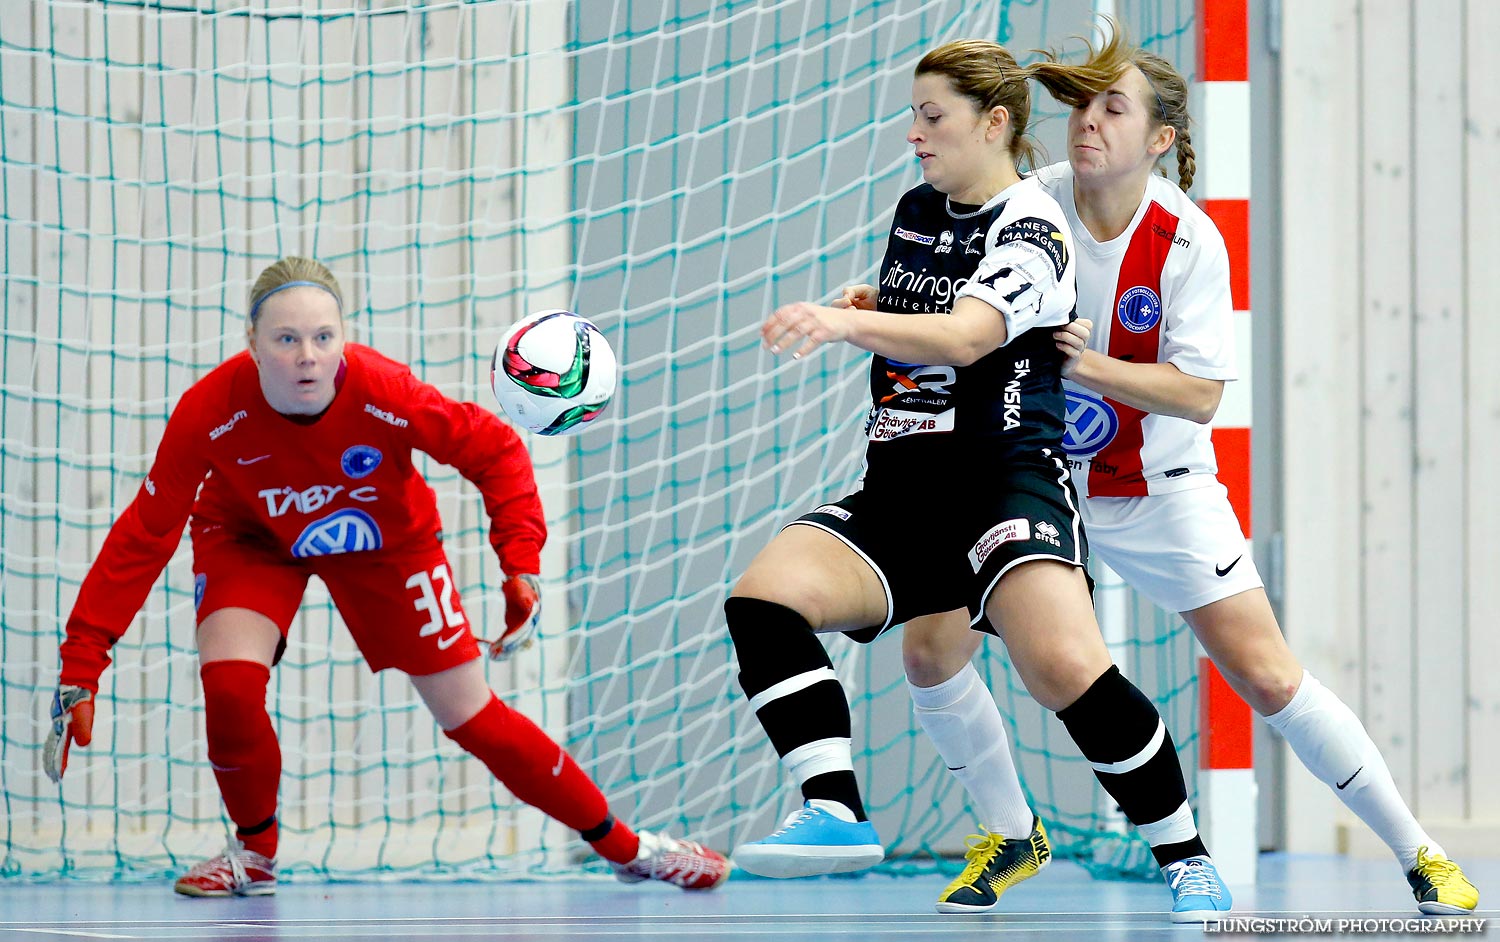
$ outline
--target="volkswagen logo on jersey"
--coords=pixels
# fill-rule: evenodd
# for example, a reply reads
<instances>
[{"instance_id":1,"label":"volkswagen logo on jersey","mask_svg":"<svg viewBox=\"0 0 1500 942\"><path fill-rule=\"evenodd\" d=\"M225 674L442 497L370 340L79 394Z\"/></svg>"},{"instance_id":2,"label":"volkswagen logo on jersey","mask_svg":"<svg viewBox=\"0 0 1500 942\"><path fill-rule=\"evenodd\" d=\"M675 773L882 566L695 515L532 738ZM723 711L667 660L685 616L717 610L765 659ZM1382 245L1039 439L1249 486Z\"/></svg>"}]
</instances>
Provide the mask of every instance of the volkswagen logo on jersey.
<instances>
[{"instance_id":1,"label":"volkswagen logo on jersey","mask_svg":"<svg viewBox=\"0 0 1500 942\"><path fill-rule=\"evenodd\" d=\"M294 558L318 557L345 553L377 550L382 547L382 538L378 527L371 516L358 509L346 508L308 525L290 548Z\"/></svg>"},{"instance_id":2,"label":"volkswagen logo on jersey","mask_svg":"<svg viewBox=\"0 0 1500 942\"><path fill-rule=\"evenodd\" d=\"M1113 408L1104 400L1069 388L1066 392L1066 426L1062 444L1065 452L1071 455L1094 455L1112 441L1119 429L1119 420Z\"/></svg>"},{"instance_id":3,"label":"volkswagen logo on jersey","mask_svg":"<svg viewBox=\"0 0 1500 942\"><path fill-rule=\"evenodd\" d=\"M1118 319L1126 329L1136 333L1143 333L1156 326L1161 317L1162 309L1160 298L1154 290L1145 286L1137 286L1129 289L1121 296L1117 308Z\"/></svg>"},{"instance_id":4,"label":"volkswagen logo on jersey","mask_svg":"<svg viewBox=\"0 0 1500 942\"><path fill-rule=\"evenodd\" d=\"M341 460L342 469L347 476L354 479L359 479L369 475L380 465L383 456L381 452L372 446L360 444L352 446L343 453Z\"/></svg>"}]
</instances>

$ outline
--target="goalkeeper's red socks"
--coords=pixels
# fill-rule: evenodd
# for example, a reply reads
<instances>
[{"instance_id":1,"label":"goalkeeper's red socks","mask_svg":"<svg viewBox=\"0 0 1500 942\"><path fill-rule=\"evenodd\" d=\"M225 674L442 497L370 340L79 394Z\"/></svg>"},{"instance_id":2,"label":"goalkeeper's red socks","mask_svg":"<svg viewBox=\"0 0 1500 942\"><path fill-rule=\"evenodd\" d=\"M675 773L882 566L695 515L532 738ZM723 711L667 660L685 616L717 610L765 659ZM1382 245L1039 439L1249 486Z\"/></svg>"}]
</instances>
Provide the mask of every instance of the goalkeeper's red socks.
<instances>
[{"instance_id":1,"label":"goalkeeper's red socks","mask_svg":"<svg viewBox=\"0 0 1500 942\"><path fill-rule=\"evenodd\" d=\"M638 835L628 826L622 822L616 820L612 814L608 814L601 823L592 829L581 832L582 836L601 857L615 864L627 864L635 861L639 853L641 841Z\"/></svg>"},{"instance_id":2,"label":"goalkeeper's red socks","mask_svg":"<svg viewBox=\"0 0 1500 942\"><path fill-rule=\"evenodd\" d=\"M607 859L621 864L635 859L639 845L638 838L625 824L612 821L604 795L570 755L540 728L492 695L489 704L467 722L445 734L478 758L520 799L579 832ZM279 745L264 704L270 669L253 661L231 660L210 662L201 671L205 694L209 756L227 809L247 849L275 859L279 832L275 818L281 761Z\"/></svg>"},{"instance_id":3,"label":"goalkeeper's red socks","mask_svg":"<svg viewBox=\"0 0 1500 942\"><path fill-rule=\"evenodd\" d=\"M612 820L604 794L565 750L527 717L513 710L492 694L489 703L466 723L444 734L482 761L518 799L532 805L570 828L580 831L600 855L619 864L634 860L640 842L628 826Z\"/></svg>"},{"instance_id":4,"label":"goalkeeper's red socks","mask_svg":"<svg viewBox=\"0 0 1500 942\"><path fill-rule=\"evenodd\" d=\"M274 816L256 825L246 828L237 828L236 835L246 849L260 854L271 860L276 859L279 839L279 828L277 820Z\"/></svg>"},{"instance_id":5,"label":"goalkeeper's red socks","mask_svg":"<svg viewBox=\"0 0 1500 942\"><path fill-rule=\"evenodd\" d=\"M225 660L205 663L200 670L204 690L208 753L228 814L239 828L239 836L247 848L273 860L277 855L278 829L275 818L281 763L279 744L265 707L270 668L254 661Z\"/></svg>"}]
</instances>

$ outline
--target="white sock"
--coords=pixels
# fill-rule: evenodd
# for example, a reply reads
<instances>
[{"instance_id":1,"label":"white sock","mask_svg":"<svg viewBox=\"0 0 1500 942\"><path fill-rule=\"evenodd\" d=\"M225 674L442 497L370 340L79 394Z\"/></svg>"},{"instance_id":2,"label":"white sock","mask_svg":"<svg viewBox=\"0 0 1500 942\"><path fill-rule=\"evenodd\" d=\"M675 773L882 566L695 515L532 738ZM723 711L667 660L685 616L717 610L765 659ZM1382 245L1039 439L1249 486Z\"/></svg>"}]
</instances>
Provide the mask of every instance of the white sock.
<instances>
[{"instance_id":1,"label":"white sock","mask_svg":"<svg viewBox=\"0 0 1500 942\"><path fill-rule=\"evenodd\" d=\"M1183 802L1175 811L1163 819L1149 824L1139 825L1137 829L1141 836L1153 847L1165 844L1172 844L1185 842L1199 836L1194 817L1188 802Z\"/></svg>"},{"instance_id":2,"label":"white sock","mask_svg":"<svg viewBox=\"0 0 1500 942\"><path fill-rule=\"evenodd\" d=\"M852 737L834 737L806 743L792 750L781 758L781 762L790 774L799 788L814 776L836 771L852 771Z\"/></svg>"},{"instance_id":3,"label":"white sock","mask_svg":"<svg viewBox=\"0 0 1500 942\"><path fill-rule=\"evenodd\" d=\"M933 742L943 760L966 789L980 815L983 827L1008 839L1025 839L1032 830L1033 814L1024 795L1011 753L1005 726L995 701L972 664L966 664L958 674L935 687L921 688L907 682L919 722Z\"/></svg>"},{"instance_id":4,"label":"white sock","mask_svg":"<svg viewBox=\"0 0 1500 942\"><path fill-rule=\"evenodd\" d=\"M1426 845L1432 854L1443 855L1442 848L1427 835L1400 796L1387 765L1367 731L1349 707L1305 670L1298 690L1288 705L1264 720L1284 737L1306 768L1335 791L1336 795L1390 847L1406 871L1416 866L1418 848Z\"/></svg>"},{"instance_id":5,"label":"white sock","mask_svg":"<svg viewBox=\"0 0 1500 942\"><path fill-rule=\"evenodd\" d=\"M806 806L820 809L847 823L856 823L856 818L853 812L847 806L840 802L828 799L819 799L815 798L806 800Z\"/></svg>"}]
</instances>

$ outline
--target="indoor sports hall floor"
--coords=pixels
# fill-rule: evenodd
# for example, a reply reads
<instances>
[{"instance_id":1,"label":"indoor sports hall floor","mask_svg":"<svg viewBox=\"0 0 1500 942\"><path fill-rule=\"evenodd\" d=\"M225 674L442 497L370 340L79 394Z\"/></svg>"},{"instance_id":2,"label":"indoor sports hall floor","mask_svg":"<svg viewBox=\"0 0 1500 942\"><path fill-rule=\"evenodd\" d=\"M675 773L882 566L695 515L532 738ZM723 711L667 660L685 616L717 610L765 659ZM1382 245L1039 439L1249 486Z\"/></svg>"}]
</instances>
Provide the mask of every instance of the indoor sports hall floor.
<instances>
[{"instance_id":1,"label":"indoor sports hall floor","mask_svg":"<svg viewBox=\"0 0 1500 942\"><path fill-rule=\"evenodd\" d=\"M169 886L88 884L0 885L0 942L69 939L222 940L456 940L461 939L562 940L747 939L772 942L902 939L966 942L973 940L1182 940L1202 936L1201 927L1169 925L1164 916L1168 893L1157 883L1096 881L1072 863L1059 863L1004 898L1001 913L976 917L938 916L930 907L942 877L880 877L771 881L737 875L718 891L693 895L662 885L623 886L605 878L565 882L431 884L286 884L275 898L196 900L174 897ZM1390 862L1331 857L1262 856L1260 883L1236 894L1237 912L1279 917L1416 919L1403 879ZM1500 940L1500 859L1463 862L1489 907L1467 920L1470 931L1437 934L1409 926L1404 936ZM1359 938L1396 938L1393 934L1360 932Z\"/></svg>"}]
</instances>

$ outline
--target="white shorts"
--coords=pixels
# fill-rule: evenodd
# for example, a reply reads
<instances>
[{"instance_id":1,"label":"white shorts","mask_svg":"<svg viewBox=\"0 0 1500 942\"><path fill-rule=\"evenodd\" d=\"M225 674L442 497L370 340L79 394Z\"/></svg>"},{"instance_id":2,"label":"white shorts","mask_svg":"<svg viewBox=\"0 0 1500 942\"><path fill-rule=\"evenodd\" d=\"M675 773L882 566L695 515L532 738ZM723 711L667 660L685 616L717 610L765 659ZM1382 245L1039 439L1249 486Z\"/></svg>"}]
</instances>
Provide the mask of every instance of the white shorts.
<instances>
[{"instance_id":1,"label":"white shorts","mask_svg":"<svg viewBox=\"0 0 1500 942\"><path fill-rule=\"evenodd\" d=\"M1263 585L1224 486L1216 481L1208 486L1143 497L1090 497L1081 501L1086 533L1091 554L1113 569L1124 581L1168 612L1186 612Z\"/></svg>"}]
</instances>

